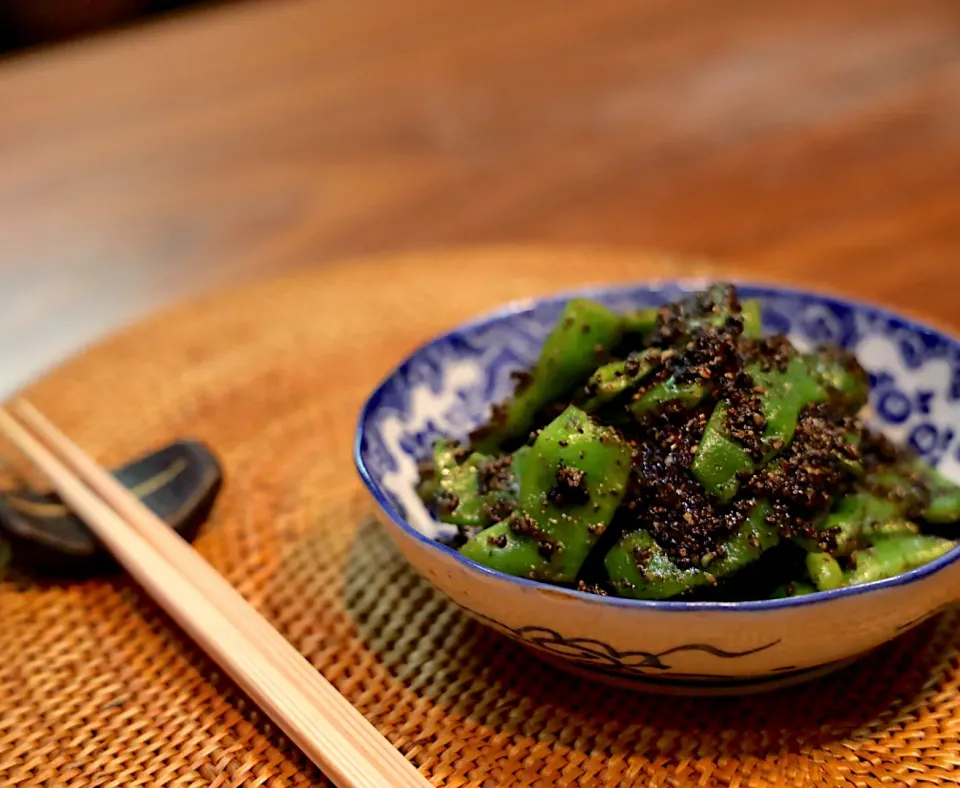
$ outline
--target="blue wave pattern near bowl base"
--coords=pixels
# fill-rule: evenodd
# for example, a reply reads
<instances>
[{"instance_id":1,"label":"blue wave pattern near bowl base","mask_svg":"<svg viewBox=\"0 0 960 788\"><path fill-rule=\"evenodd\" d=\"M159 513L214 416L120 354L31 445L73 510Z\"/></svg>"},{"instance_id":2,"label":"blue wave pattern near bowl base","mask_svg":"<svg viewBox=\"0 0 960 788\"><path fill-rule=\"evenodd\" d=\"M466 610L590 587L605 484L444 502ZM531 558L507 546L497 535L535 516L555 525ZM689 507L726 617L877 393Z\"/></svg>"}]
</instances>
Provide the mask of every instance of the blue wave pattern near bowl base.
<instances>
[{"instance_id":1,"label":"blue wave pattern near bowl base","mask_svg":"<svg viewBox=\"0 0 960 788\"><path fill-rule=\"evenodd\" d=\"M559 658L589 672L600 673L621 680L639 680L644 683L654 682L678 686L710 684L714 686L749 683L766 680L766 676L752 676L732 681L722 674L687 673L672 671L667 661L672 654L693 651L701 652L719 660L730 660L758 653L776 646L779 641L773 641L745 651L727 651L705 643L686 643L656 653L644 651L620 651L607 644L591 638L566 638L553 629L537 626L506 628L499 622L475 611L464 609L473 617L491 627L539 651L546 657ZM794 666L782 666L771 679L778 680L795 672Z\"/></svg>"},{"instance_id":2,"label":"blue wave pattern near bowl base","mask_svg":"<svg viewBox=\"0 0 960 788\"><path fill-rule=\"evenodd\" d=\"M488 417L491 402L502 400L512 392L511 372L533 366L543 341L558 320L568 296L561 296L528 304L521 303L445 335L416 351L373 395L362 413L357 448L358 465L372 491L401 527L412 527L423 537L435 540L454 535L456 528L436 522L416 495L417 461L428 457L433 440L445 435L462 437ZM823 344L838 345L853 351L870 374L872 387L868 420L894 440L910 445L927 461L952 478L960 477L960 450L954 424L960 424L960 344L879 308L830 297L778 288L740 286L740 298L760 300L767 332L783 332L801 349ZM627 658L605 643L570 637L542 627L507 627L475 611L468 611L514 638L586 670L640 679L656 677L660 681L723 681L722 675L672 673L660 654L634 653ZM619 311L662 305L703 287L704 281L652 284L579 292ZM700 649L722 660L741 656L705 643L688 643L673 650Z\"/></svg>"}]
</instances>

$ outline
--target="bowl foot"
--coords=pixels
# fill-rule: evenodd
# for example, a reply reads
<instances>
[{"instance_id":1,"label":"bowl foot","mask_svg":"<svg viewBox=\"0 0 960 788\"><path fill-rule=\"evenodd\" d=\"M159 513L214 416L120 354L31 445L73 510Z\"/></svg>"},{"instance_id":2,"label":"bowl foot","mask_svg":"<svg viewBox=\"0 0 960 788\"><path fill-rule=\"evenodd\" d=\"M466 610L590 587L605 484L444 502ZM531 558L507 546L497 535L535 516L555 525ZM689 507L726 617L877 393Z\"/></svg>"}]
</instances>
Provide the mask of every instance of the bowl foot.
<instances>
[{"instance_id":1,"label":"bowl foot","mask_svg":"<svg viewBox=\"0 0 960 788\"><path fill-rule=\"evenodd\" d=\"M821 677L848 666L860 657L856 656L818 666L752 676L701 676L693 674L664 673L651 671L642 675L636 670L626 674L616 669L603 666L586 666L555 657L532 647L532 652L540 659L564 671L585 679L628 690L664 695L687 696L710 696L714 697L756 694L777 690Z\"/></svg>"}]
</instances>

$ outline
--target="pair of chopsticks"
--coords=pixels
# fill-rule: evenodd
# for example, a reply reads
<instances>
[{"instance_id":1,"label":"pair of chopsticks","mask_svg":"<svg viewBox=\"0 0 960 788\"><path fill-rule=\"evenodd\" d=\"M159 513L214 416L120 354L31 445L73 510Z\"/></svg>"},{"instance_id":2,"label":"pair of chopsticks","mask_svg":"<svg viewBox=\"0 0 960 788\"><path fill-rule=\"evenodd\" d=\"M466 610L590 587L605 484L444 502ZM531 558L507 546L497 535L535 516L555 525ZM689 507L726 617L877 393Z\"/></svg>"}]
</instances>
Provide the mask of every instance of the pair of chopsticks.
<instances>
[{"instance_id":1,"label":"pair of chopsticks","mask_svg":"<svg viewBox=\"0 0 960 788\"><path fill-rule=\"evenodd\" d=\"M431 784L219 574L201 556L29 403L20 401L0 411L0 430L48 479L65 503L86 523L117 560L146 591L336 785L342 788L423 788Z\"/></svg>"}]
</instances>

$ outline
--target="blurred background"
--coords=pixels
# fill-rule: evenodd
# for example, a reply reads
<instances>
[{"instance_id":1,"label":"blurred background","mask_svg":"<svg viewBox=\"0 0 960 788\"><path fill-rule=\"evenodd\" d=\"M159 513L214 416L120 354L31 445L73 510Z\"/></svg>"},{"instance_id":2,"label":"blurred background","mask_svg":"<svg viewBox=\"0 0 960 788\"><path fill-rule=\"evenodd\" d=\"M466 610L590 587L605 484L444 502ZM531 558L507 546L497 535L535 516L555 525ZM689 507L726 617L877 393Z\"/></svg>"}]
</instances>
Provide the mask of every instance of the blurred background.
<instances>
[{"instance_id":1,"label":"blurred background","mask_svg":"<svg viewBox=\"0 0 960 788\"><path fill-rule=\"evenodd\" d=\"M58 41L150 17L168 11L202 4L196 0L0 0L0 53Z\"/></svg>"},{"instance_id":2,"label":"blurred background","mask_svg":"<svg viewBox=\"0 0 960 788\"><path fill-rule=\"evenodd\" d=\"M0 57L0 387L1 395L98 337L180 299L264 277L364 256L453 247L514 244L661 251L717 261L718 270L851 293L960 328L953 292L960 284L960 6L958 0L809 0L805 2L658 0L242 0L196 4L177 0L0 0L0 25L7 52Z\"/></svg>"}]
</instances>

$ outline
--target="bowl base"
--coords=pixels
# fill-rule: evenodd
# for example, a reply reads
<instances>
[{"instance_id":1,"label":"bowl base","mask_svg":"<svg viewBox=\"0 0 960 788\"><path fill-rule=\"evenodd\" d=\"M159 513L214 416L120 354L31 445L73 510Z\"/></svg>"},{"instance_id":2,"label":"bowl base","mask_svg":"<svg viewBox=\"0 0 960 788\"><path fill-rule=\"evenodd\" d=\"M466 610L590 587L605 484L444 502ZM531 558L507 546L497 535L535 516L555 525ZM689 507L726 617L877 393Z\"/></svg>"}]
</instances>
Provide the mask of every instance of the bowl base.
<instances>
[{"instance_id":1,"label":"bowl base","mask_svg":"<svg viewBox=\"0 0 960 788\"><path fill-rule=\"evenodd\" d=\"M848 666L859 659L860 655L822 665L779 673L739 677L735 676L704 679L652 673L645 675L618 675L594 668L587 667L547 654L537 648L528 648L541 660L561 670L593 682L601 683L621 689L661 695L713 697L759 694L792 686L827 675Z\"/></svg>"}]
</instances>

